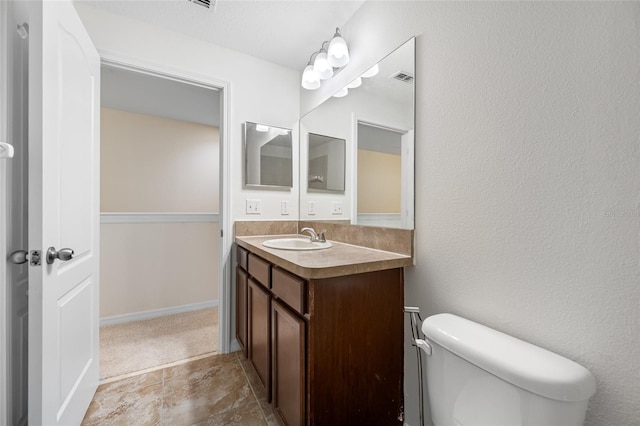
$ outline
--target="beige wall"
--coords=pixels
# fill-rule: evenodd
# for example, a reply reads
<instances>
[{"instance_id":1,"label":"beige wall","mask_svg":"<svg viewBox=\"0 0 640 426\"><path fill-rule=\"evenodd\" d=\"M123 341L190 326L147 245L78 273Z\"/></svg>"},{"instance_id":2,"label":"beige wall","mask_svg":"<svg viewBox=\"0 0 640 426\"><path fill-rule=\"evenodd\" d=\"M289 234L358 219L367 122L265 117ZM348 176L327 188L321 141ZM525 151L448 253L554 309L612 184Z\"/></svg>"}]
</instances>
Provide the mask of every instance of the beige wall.
<instances>
[{"instance_id":1,"label":"beige wall","mask_svg":"<svg viewBox=\"0 0 640 426\"><path fill-rule=\"evenodd\" d=\"M400 213L401 199L401 156L365 150L358 150L358 174L357 179L358 183L357 196L358 213Z\"/></svg>"},{"instance_id":2,"label":"beige wall","mask_svg":"<svg viewBox=\"0 0 640 426\"><path fill-rule=\"evenodd\" d=\"M102 108L101 119L101 212L218 212L219 190L219 129L210 126L105 108Z\"/></svg>"},{"instance_id":3,"label":"beige wall","mask_svg":"<svg viewBox=\"0 0 640 426\"><path fill-rule=\"evenodd\" d=\"M214 127L112 109L102 108L101 120L101 212L146 212L217 213L219 184L219 130ZM218 301L218 291L219 223L102 223L101 230L101 318L181 306L196 303Z\"/></svg>"},{"instance_id":4,"label":"beige wall","mask_svg":"<svg viewBox=\"0 0 640 426\"><path fill-rule=\"evenodd\" d=\"M218 223L147 223L143 224L101 224L101 317L108 317L214 300L218 300L218 241L219 227Z\"/></svg>"}]
</instances>

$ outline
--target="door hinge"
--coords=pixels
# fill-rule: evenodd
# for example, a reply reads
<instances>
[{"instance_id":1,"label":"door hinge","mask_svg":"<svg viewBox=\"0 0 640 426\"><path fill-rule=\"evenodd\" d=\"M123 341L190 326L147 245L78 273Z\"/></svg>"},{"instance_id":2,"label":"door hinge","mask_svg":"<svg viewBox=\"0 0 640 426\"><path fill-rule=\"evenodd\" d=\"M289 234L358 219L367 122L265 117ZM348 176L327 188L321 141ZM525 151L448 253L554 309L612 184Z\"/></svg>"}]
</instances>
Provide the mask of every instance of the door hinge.
<instances>
[{"instance_id":1,"label":"door hinge","mask_svg":"<svg viewBox=\"0 0 640 426\"><path fill-rule=\"evenodd\" d=\"M223 231L221 228L220 232L220 236L222 239L223 235Z\"/></svg>"}]
</instances>

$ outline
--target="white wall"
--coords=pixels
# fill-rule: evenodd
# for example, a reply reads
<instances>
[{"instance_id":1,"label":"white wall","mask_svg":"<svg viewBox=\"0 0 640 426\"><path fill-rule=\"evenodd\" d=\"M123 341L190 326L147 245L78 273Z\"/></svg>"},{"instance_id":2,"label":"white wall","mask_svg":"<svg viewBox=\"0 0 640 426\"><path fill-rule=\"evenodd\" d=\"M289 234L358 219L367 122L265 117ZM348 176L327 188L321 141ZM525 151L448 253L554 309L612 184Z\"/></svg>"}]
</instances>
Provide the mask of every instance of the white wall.
<instances>
[{"instance_id":1,"label":"white wall","mask_svg":"<svg viewBox=\"0 0 640 426\"><path fill-rule=\"evenodd\" d=\"M217 236L219 232L219 223L126 223L122 224L104 223L101 226L101 270L100 313L101 318L106 318L195 304L214 303L218 301L218 266L219 248Z\"/></svg>"},{"instance_id":2,"label":"white wall","mask_svg":"<svg viewBox=\"0 0 640 426\"><path fill-rule=\"evenodd\" d=\"M75 6L95 45L101 52L114 53L140 61L192 74L205 76L229 83L230 128L223 130L229 138L231 161L231 191L230 196L232 220L271 220L297 218L298 183L289 191L244 190L242 186L242 122L250 121L278 127L295 129L292 137L297 141L297 122L299 110L299 72L230 50L194 39L141 22L115 15L78 1ZM262 215L245 215L245 202L247 198L262 199ZM280 216L280 200L289 200L290 216ZM294 144L293 158L298 158L297 144ZM294 164L294 176L298 175L297 164Z\"/></svg>"},{"instance_id":3,"label":"white wall","mask_svg":"<svg viewBox=\"0 0 640 426\"><path fill-rule=\"evenodd\" d=\"M367 2L342 30L351 47L352 64L336 76L335 87L344 84L384 54L413 35L417 35L416 91L416 266L406 271L406 300L421 307L423 317L442 312L453 312L564 355L586 366L597 377L598 391L590 402L586 425L637 425L640 418L640 213L640 72L640 2L613 3L429 2ZM406 345L407 421L417 426L416 372L414 349ZM306 110L330 94L328 84L318 92L301 94L302 110Z\"/></svg>"}]
</instances>

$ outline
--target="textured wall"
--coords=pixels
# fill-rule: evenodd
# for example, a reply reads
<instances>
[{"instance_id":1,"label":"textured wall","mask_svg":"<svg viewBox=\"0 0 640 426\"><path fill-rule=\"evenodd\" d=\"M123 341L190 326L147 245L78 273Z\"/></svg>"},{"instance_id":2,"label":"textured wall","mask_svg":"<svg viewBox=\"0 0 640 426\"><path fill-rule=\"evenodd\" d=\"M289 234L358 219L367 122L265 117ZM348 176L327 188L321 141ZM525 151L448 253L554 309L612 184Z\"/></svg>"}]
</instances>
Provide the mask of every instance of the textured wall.
<instances>
[{"instance_id":1,"label":"textured wall","mask_svg":"<svg viewBox=\"0 0 640 426\"><path fill-rule=\"evenodd\" d=\"M416 117L416 266L406 271L406 303L420 306L424 316L450 311L529 341L573 359L590 369L597 378L598 390L590 402L586 425L640 425L640 149L640 3L528 3L508 2L486 3L367 2L342 30L352 48L355 71L344 70L339 76L347 81L380 49L417 34ZM406 346L407 422L417 426L416 372L413 348ZM313 93L300 100L302 105L312 105L323 93Z\"/></svg>"}]
</instances>

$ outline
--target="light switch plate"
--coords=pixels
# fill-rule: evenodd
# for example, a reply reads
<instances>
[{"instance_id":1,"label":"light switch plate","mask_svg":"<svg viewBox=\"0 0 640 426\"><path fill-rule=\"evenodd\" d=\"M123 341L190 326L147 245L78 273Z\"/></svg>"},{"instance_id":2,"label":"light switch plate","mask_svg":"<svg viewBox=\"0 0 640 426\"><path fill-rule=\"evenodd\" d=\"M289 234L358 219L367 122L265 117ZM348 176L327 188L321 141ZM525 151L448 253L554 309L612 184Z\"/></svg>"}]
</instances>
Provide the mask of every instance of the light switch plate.
<instances>
[{"instance_id":1,"label":"light switch plate","mask_svg":"<svg viewBox=\"0 0 640 426\"><path fill-rule=\"evenodd\" d=\"M342 215L343 211L343 206L342 202L333 202L332 205L332 215Z\"/></svg>"},{"instance_id":2,"label":"light switch plate","mask_svg":"<svg viewBox=\"0 0 640 426\"><path fill-rule=\"evenodd\" d=\"M261 214L261 200L257 199L247 199L246 202L246 213L249 214Z\"/></svg>"},{"instance_id":3,"label":"light switch plate","mask_svg":"<svg viewBox=\"0 0 640 426\"><path fill-rule=\"evenodd\" d=\"M282 202L281 200L281 215L289 215L289 203L287 200L283 200Z\"/></svg>"},{"instance_id":4,"label":"light switch plate","mask_svg":"<svg viewBox=\"0 0 640 426\"><path fill-rule=\"evenodd\" d=\"M308 214L311 215L315 215L316 213L316 203L313 201L309 201L308 204Z\"/></svg>"}]
</instances>

